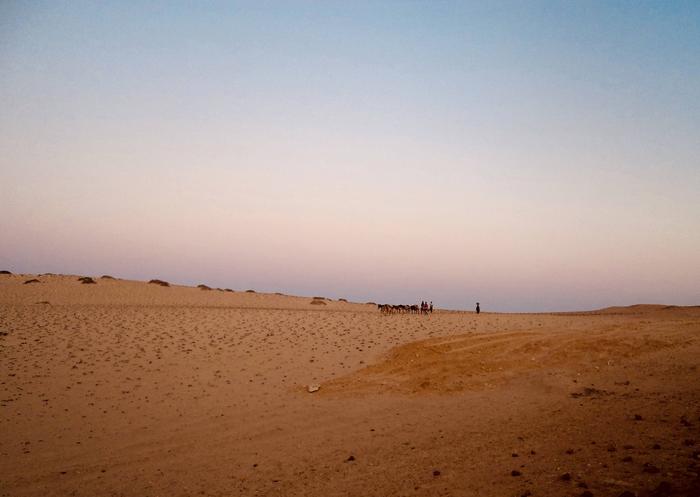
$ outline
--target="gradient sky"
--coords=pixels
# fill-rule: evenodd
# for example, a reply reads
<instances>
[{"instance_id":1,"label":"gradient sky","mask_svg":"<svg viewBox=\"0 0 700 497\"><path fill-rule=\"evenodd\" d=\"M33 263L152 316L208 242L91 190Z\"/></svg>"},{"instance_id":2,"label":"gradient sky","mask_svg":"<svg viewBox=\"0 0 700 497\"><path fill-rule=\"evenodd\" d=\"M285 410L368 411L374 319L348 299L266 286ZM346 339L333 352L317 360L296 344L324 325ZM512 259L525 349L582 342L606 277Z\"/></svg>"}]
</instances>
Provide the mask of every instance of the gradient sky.
<instances>
[{"instance_id":1,"label":"gradient sky","mask_svg":"<svg viewBox=\"0 0 700 497\"><path fill-rule=\"evenodd\" d=\"M397 303L431 299L440 307L471 308L478 299L485 310L524 311L584 309L638 303L700 304L700 2L140 2L4 2L0 3L0 267L16 272L53 272L165 279L174 282Z\"/></svg>"}]
</instances>

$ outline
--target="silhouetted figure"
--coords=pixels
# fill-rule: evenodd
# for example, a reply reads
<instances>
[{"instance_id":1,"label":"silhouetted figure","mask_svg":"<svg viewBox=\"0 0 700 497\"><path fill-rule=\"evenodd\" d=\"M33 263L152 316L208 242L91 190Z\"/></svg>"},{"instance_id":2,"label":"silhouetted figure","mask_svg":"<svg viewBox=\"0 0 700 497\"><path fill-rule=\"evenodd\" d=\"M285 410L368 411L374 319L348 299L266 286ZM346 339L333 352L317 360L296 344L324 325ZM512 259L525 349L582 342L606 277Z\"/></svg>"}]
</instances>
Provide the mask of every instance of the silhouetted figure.
<instances>
[{"instance_id":1,"label":"silhouetted figure","mask_svg":"<svg viewBox=\"0 0 700 497\"><path fill-rule=\"evenodd\" d=\"M429 311L431 315L433 312L433 304L431 300L429 307Z\"/></svg>"},{"instance_id":2,"label":"silhouetted figure","mask_svg":"<svg viewBox=\"0 0 700 497\"><path fill-rule=\"evenodd\" d=\"M480 305L477 301L476 306L476 313L479 314L480 312Z\"/></svg>"}]
</instances>

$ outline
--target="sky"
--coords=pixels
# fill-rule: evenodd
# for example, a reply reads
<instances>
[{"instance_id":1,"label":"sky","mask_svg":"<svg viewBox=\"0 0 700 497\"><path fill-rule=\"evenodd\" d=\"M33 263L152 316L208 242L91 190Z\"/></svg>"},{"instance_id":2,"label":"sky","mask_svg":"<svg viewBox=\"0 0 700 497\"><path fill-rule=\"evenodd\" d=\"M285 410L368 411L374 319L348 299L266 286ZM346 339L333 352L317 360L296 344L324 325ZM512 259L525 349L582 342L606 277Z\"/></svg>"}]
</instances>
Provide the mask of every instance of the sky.
<instances>
[{"instance_id":1,"label":"sky","mask_svg":"<svg viewBox=\"0 0 700 497\"><path fill-rule=\"evenodd\" d=\"M440 307L507 311L579 310L638 303L700 304L700 2L430 2L153 2L4 2L0 4L0 267L18 273L53 272L167 280L173 282L389 303L414 303L427 298Z\"/></svg>"}]
</instances>

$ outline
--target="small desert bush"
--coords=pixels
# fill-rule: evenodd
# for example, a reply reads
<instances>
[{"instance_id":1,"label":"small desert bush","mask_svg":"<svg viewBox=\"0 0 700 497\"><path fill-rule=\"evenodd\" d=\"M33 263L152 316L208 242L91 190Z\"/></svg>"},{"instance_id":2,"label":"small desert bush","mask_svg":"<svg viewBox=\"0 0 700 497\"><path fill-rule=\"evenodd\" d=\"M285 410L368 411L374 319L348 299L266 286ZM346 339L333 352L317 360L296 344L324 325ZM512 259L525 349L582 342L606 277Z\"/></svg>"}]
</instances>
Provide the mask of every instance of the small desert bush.
<instances>
[{"instance_id":1,"label":"small desert bush","mask_svg":"<svg viewBox=\"0 0 700 497\"><path fill-rule=\"evenodd\" d=\"M150 284L154 284L165 287L169 287L171 285L167 282L162 280L157 279L153 279L148 282Z\"/></svg>"},{"instance_id":2,"label":"small desert bush","mask_svg":"<svg viewBox=\"0 0 700 497\"><path fill-rule=\"evenodd\" d=\"M24 284L40 283L41 282L37 279L31 279L24 281Z\"/></svg>"},{"instance_id":3,"label":"small desert bush","mask_svg":"<svg viewBox=\"0 0 700 497\"><path fill-rule=\"evenodd\" d=\"M343 298L342 298L337 299L341 302L348 302L347 299Z\"/></svg>"},{"instance_id":4,"label":"small desert bush","mask_svg":"<svg viewBox=\"0 0 700 497\"><path fill-rule=\"evenodd\" d=\"M211 290L211 287L208 286L203 284L200 284L196 287L202 290L208 291Z\"/></svg>"},{"instance_id":5,"label":"small desert bush","mask_svg":"<svg viewBox=\"0 0 700 497\"><path fill-rule=\"evenodd\" d=\"M246 293L256 293L255 290L249 289L250 290L246 290Z\"/></svg>"},{"instance_id":6,"label":"small desert bush","mask_svg":"<svg viewBox=\"0 0 700 497\"><path fill-rule=\"evenodd\" d=\"M233 292L235 291L229 288L227 288L223 290L226 292Z\"/></svg>"},{"instance_id":7,"label":"small desert bush","mask_svg":"<svg viewBox=\"0 0 700 497\"><path fill-rule=\"evenodd\" d=\"M376 306L377 304L373 302L367 302L366 305L371 305Z\"/></svg>"},{"instance_id":8,"label":"small desert bush","mask_svg":"<svg viewBox=\"0 0 700 497\"><path fill-rule=\"evenodd\" d=\"M77 279L83 284L96 284L96 281L91 277L81 277Z\"/></svg>"},{"instance_id":9,"label":"small desert bush","mask_svg":"<svg viewBox=\"0 0 700 497\"><path fill-rule=\"evenodd\" d=\"M108 275L107 275L103 275L102 274L101 279L105 279L114 280L117 279L112 276Z\"/></svg>"},{"instance_id":10,"label":"small desert bush","mask_svg":"<svg viewBox=\"0 0 700 497\"><path fill-rule=\"evenodd\" d=\"M2 270L1 272L0 270L0 274L9 275L13 274L11 272L6 270Z\"/></svg>"},{"instance_id":11,"label":"small desert bush","mask_svg":"<svg viewBox=\"0 0 700 497\"><path fill-rule=\"evenodd\" d=\"M327 305L325 301L323 300L322 300L315 299L310 302L311 305Z\"/></svg>"}]
</instances>

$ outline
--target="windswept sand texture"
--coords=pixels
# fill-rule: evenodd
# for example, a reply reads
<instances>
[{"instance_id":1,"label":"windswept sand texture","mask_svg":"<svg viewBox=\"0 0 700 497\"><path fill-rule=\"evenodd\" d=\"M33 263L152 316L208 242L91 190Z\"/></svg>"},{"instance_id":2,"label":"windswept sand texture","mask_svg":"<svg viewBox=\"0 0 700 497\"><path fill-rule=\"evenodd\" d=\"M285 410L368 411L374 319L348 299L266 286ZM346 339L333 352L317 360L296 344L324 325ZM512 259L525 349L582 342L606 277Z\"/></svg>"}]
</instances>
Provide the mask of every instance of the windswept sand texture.
<instances>
[{"instance_id":1,"label":"windswept sand texture","mask_svg":"<svg viewBox=\"0 0 700 497\"><path fill-rule=\"evenodd\" d=\"M93 277L97 284L82 284L76 276L0 275L0 495L151 496L307 495L312 496L542 496L699 495L700 456L700 309L641 305L589 313L508 315L441 312L428 316L379 314L373 306L326 300L312 305L313 298L212 290ZM318 383L322 389L310 395L305 387ZM40 283L22 284L35 277Z\"/></svg>"}]
</instances>

